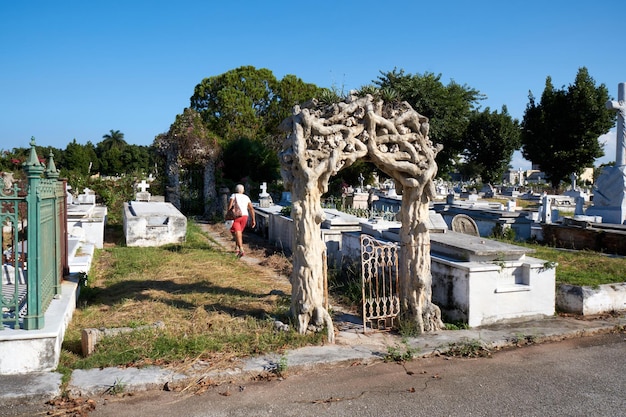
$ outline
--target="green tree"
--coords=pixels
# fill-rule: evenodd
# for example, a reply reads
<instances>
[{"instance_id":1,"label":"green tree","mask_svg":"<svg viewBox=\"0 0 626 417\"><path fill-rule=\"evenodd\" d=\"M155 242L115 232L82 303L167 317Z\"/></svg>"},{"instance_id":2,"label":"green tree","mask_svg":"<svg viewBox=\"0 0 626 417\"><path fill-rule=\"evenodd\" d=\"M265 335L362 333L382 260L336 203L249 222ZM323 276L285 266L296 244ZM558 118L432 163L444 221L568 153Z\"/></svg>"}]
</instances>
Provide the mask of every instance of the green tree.
<instances>
[{"instance_id":1,"label":"green tree","mask_svg":"<svg viewBox=\"0 0 626 417\"><path fill-rule=\"evenodd\" d=\"M259 141L254 141L247 138L242 138L230 142L224 149L222 157L223 166L222 171L223 176L233 182L241 182L243 178L247 178L255 183L270 182L280 179L279 163L277 153L265 146Z\"/></svg>"},{"instance_id":2,"label":"green tree","mask_svg":"<svg viewBox=\"0 0 626 417\"><path fill-rule=\"evenodd\" d=\"M96 145L96 150L98 158L99 158L101 174L116 176L126 173L126 166L122 160L122 157L128 145L124 138L124 134L118 130L110 130L109 133L102 136L103 140Z\"/></svg>"},{"instance_id":3,"label":"green tree","mask_svg":"<svg viewBox=\"0 0 626 417\"><path fill-rule=\"evenodd\" d=\"M465 132L472 112L485 96L477 90L465 85L461 85L453 81L445 85L441 82L441 74L425 73L421 75L405 74L403 70L395 70L382 74L373 82L382 90L394 90L398 100L406 101L419 113L429 118L430 130L429 136L432 141L443 145L443 149L436 156L440 176L445 176L452 171L465 147Z\"/></svg>"},{"instance_id":4,"label":"green tree","mask_svg":"<svg viewBox=\"0 0 626 417\"><path fill-rule=\"evenodd\" d=\"M536 103L534 96L529 92L529 101L524 114L521 133L522 153L525 158L540 166L541 170L546 174L553 188L557 187L561 181L566 179L573 173L580 174L585 167L592 166L595 160L604 154L602 147L598 141L598 137L608 132L615 122L615 114L604 106L609 99L608 90L604 84L597 85L584 66L578 70L574 83L565 88L555 89L550 76L546 78L545 88L539 103Z\"/></svg>"},{"instance_id":5,"label":"green tree","mask_svg":"<svg viewBox=\"0 0 626 417\"><path fill-rule=\"evenodd\" d=\"M105 150L99 154L100 168L101 174L109 176L119 176L126 173L126 167L122 159L123 149L124 148L113 147Z\"/></svg>"},{"instance_id":6,"label":"green tree","mask_svg":"<svg viewBox=\"0 0 626 417\"><path fill-rule=\"evenodd\" d=\"M282 141L278 136L278 126L291 112L294 105L307 101L316 96L322 90L312 84L308 84L293 75L287 75L281 80L277 80L269 69L257 69L252 66L243 66L217 76L206 78L195 87L190 106L202 115L208 129L222 139L224 143L243 138L262 141L271 149L278 150Z\"/></svg>"},{"instance_id":7,"label":"green tree","mask_svg":"<svg viewBox=\"0 0 626 417\"><path fill-rule=\"evenodd\" d=\"M92 144L82 145L77 143L76 138L65 147L65 156L63 161L57 159L57 155L55 153L55 161L57 161L57 165L61 167L62 175L64 170L71 171L83 175L87 175L91 172L97 172L98 168L99 162Z\"/></svg>"},{"instance_id":8,"label":"green tree","mask_svg":"<svg viewBox=\"0 0 626 417\"><path fill-rule=\"evenodd\" d=\"M103 141L99 144L103 151L109 150L113 148L123 149L127 144L124 138L124 134L118 130L112 130L107 134L103 135Z\"/></svg>"},{"instance_id":9,"label":"green tree","mask_svg":"<svg viewBox=\"0 0 626 417\"><path fill-rule=\"evenodd\" d=\"M209 130L215 133L226 142L243 137L254 138L265 135L266 126L265 121L269 106L277 86L277 80L269 69L257 69L251 66L245 66L227 72L223 74L203 79L195 88L194 93L190 100L192 109L200 113Z\"/></svg>"},{"instance_id":10,"label":"green tree","mask_svg":"<svg viewBox=\"0 0 626 417\"><path fill-rule=\"evenodd\" d=\"M125 168L124 173L129 174L131 173L144 176L154 171L155 153L154 147L130 144L125 147L121 157L122 162Z\"/></svg>"},{"instance_id":11,"label":"green tree","mask_svg":"<svg viewBox=\"0 0 626 417\"><path fill-rule=\"evenodd\" d=\"M484 183L493 183L500 180L510 164L513 154L521 145L519 122L511 117L508 113L506 106L502 106L501 114L497 111L491 112L488 107L483 112L476 111L471 116L465 134L465 149L464 154L469 173L474 177L480 176Z\"/></svg>"},{"instance_id":12,"label":"green tree","mask_svg":"<svg viewBox=\"0 0 626 417\"><path fill-rule=\"evenodd\" d=\"M310 101L312 98L319 97L325 89L317 87L316 85L305 82L293 75L289 74L279 80L273 93L273 98L269 104L266 121L266 128L267 134L265 138L259 138L270 148L277 152L280 150L284 137L284 133L278 129L279 124L292 114L294 106Z\"/></svg>"}]
</instances>

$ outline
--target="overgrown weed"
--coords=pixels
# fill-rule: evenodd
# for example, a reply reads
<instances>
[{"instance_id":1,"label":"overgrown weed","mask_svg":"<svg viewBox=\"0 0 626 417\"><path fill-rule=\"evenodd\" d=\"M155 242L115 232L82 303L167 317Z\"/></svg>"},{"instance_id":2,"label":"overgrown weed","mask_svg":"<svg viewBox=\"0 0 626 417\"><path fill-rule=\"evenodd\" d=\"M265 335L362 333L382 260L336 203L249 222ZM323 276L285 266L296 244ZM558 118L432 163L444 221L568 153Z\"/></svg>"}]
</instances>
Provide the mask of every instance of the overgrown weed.
<instances>
[{"instance_id":1,"label":"overgrown weed","mask_svg":"<svg viewBox=\"0 0 626 417\"><path fill-rule=\"evenodd\" d=\"M274 317L287 321L290 287L289 282L264 268L255 267L240 261L210 240L197 224L189 222L186 242L182 244L147 248L126 247L110 244L97 251L89 276L89 285L82 289L77 308L65 336L59 369L65 370L114 366L180 365L190 361L201 359L217 364L238 357L260 354L308 345L323 343L324 334L301 335L294 331L277 331L274 327ZM86 328L99 328L138 327L159 321L165 324L164 328L135 331L103 338L89 357L83 357L81 350L81 331Z\"/></svg>"}]
</instances>

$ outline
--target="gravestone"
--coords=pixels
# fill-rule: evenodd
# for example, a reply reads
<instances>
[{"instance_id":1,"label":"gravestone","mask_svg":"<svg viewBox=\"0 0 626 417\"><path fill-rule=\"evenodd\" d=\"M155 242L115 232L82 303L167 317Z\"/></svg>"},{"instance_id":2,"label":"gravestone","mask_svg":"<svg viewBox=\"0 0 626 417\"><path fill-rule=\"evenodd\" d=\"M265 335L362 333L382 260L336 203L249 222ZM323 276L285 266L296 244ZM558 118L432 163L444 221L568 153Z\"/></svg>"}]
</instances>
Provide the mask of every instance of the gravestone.
<instances>
[{"instance_id":1,"label":"gravestone","mask_svg":"<svg viewBox=\"0 0 626 417\"><path fill-rule=\"evenodd\" d=\"M462 214L457 214L452 220L451 226L453 231L459 233L466 234L474 236L480 236L478 229L478 227L472 218L466 215Z\"/></svg>"},{"instance_id":2,"label":"gravestone","mask_svg":"<svg viewBox=\"0 0 626 417\"><path fill-rule=\"evenodd\" d=\"M267 191L267 183L263 182L260 187L261 191L259 195L259 207L265 208L269 208L272 204L273 206L273 201L271 196Z\"/></svg>"},{"instance_id":3,"label":"gravestone","mask_svg":"<svg viewBox=\"0 0 626 417\"><path fill-rule=\"evenodd\" d=\"M138 201L149 202L151 197L151 193L146 190L151 186L144 180L141 181L141 182L136 185L136 187L138 190L135 195L135 201Z\"/></svg>"},{"instance_id":4,"label":"gravestone","mask_svg":"<svg viewBox=\"0 0 626 417\"><path fill-rule=\"evenodd\" d=\"M91 205L95 205L96 203L96 196L94 191L88 188L84 188L83 193L78 195L77 198L77 204Z\"/></svg>"},{"instance_id":5,"label":"gravestone","mask_svg":"<svg viewBox=\"0 0 626 417\"><path fill-rule=\"evenodd\" d=\"M586 214L593 216L602 216L602 223L624 224L626 220L626 108L626 83L620 83L618 86L618 101L608 101L606 104L607 108L618 111L618 116L616 138L616 153L615 166L604 168L596 183L593 200L593 206L588 209Z\"/></svg>"}]
</instances>

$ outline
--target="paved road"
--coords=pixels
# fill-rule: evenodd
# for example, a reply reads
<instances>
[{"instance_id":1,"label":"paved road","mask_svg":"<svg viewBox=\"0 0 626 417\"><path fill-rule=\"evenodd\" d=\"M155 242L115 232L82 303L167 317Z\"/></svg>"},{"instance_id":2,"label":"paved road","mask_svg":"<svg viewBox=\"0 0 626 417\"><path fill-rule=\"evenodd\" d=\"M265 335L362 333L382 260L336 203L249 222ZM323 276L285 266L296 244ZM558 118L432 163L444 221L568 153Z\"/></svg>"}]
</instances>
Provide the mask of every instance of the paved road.
<instances>
[{"instance_id":1,"label":"paved road","mask_svg":"<svg viewBox=\"0 0 626 417\"><path fill-rule=\"evenodd\" d=\"M196 395L168 392L152 392L121 398L100 399L90 417L127 416L143 417L162 416L192 417L203 416L511 416L626 416L626 335L622 333L579 338L498 352L490 358L466 359L444 357L414 360L406 364L382 363L319 369L288 376L283 380L237 383L215 387Z\"/></svg>"}]
</instances>

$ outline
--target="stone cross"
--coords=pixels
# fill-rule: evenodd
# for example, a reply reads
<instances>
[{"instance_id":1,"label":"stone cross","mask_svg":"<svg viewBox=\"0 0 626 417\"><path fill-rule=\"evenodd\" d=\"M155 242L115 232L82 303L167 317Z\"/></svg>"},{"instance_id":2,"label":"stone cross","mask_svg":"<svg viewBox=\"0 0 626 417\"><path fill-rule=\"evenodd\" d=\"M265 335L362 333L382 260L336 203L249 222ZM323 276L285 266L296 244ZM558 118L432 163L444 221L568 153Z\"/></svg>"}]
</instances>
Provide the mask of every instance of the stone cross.
<instances>
[{"instance_id":1,"label":"stone cross","mask_svg":"<svg viewBox=\"0 0 626 417\"><path fill-rule=\"evenodd\" d=\"M147 190L150 186L145 180L142 180L137 186L140 190L140 192L146 192Z\"/></svg>"},{"instance_id":2,"label":"stone cross","mask_svg":"<svg viewBox=\"0 0 626 417\"><path fill-rule=\"evenodd\" d=\"M619 167L626 163L626 83L618 83L618 101L609 101L605 104L607 108L618 112L618 116L616 138L616 155L615 166Z\"/></svg>"},{"instance_id":3,"label":"stone cross","mask_svg":"<svg viewBox=\"0 0 626 417\"><path fill-rule=\"evenodd\" d=\"M266 182L263 182L260 187L261 191L260 197L261 196L266 196L268 195L267 190L267 186Z\"/></svg>"}]
</instances>

